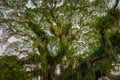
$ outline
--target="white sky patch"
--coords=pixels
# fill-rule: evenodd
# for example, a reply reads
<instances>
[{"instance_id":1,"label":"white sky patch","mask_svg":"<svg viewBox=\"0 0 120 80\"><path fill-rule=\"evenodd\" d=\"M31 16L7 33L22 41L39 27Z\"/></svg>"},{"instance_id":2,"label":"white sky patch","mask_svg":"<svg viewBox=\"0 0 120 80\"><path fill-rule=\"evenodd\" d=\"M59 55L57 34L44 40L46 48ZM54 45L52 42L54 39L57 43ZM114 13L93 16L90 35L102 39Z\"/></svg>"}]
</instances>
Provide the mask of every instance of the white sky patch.
<instances>
[{"instance_id":1,"label":"white sky patch","mask_svg":"<svg viewBox=\"0 0 120 80\"><path fill-rule=\"evenodd\" d=\"M2 34L2 30L0 30L0 37Z\"/></svg>"},{"instance_id":2,"label":"white sky patch","mask_svg":"<svg viewBox=\"0 0 120 80\"><path fill-rule=\"evenodd\" d=\"M63 0L58 4L55 6L59 6L63 5L64 1L65 0Z\"/></svg>"},{"instance_id":3,"label":"white sky patch","mask_svg":"<svg viewBox=\"0 0 120 80\"><path fill-rule=\"evenodd\" d=\"M12 37L8 39L8 42L11 43L18 41L22 41L21 40L14 37Z\"/></svg>"},{"instance_id":4,"label":"white sky patch","mask_svg":"<svg viewBox=\"0 0 120 80\"><path fill-rule=\"evenodd\" d=\"M115 4L115 0L113 0L109 2L108 5L109 8L112 8L113 4L114 2Z\"/></svg>"},{"instance_id":5,"label":"white sky patch","mask_svg":"<svg viewBox=\"0 0 120 80\"><path fill-rule=\"evenodd\" d=\"M33 4L31 0L29 0L27 4L26 3L27 8L33 8L31 9L36 8L36 6ZM39 7L41 6L42 1L38 1L40 2L35 2L36 5L37 3L37 7Z\"/></svg>"},{"instance_id":6,"label":"white sky patch","mask_svg":"<svg viewBox=\"0 0 120 80\"><path fill-rule=\"evenodd\" d=\"M91 2L93 2L93 0L88 0Z\"/></svg>"},{"instance_id":7,"label":"white sky patch","mask_svg":"<svg viewBox=\"0 0 120 80\"><path fill-rule=\"evenodd\" d=\"M59 63L56 67L55 73L59 75L60 73L60 65Z\"/></svg>"},{"instance_id":8,"label":"white sky patch","mask_svg":"<svg viewBox=\"0 0 120 80\"><path fill-rule=\"evenodd\" d=\"M2 55L2 54L7 46L8 45L0 45L0 55Z\"/></svg>"},{"instance_id":9,"label":"white sky patch","mask_svg":"<svg viewBox=\"0 0 120 80\"><path fill-rule=\"evenodd\" d=\"M30 3L32 3L31 0L29 0L27 4L25 5L29 8L35 8L35 6Z\"/></svg>"}]
</instances>

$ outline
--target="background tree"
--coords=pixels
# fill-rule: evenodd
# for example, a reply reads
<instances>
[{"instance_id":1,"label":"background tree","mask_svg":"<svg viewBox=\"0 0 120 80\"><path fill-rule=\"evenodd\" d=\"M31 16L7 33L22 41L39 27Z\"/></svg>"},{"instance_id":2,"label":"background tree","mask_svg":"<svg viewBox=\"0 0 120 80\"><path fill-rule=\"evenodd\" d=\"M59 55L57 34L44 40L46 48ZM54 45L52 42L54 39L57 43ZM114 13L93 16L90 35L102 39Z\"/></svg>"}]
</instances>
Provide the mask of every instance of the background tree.
<instances>
[{"instance_id":1,"label":"background tree","mask_svg":"<svg viewBox=\"0 0 120 80\"><path fill-rule=\"evenodd\" d=\"M25 69L23 73L28 73L22 75L28 76L24 79L31 79L35 78L39 80L39 76L43 80L96 80L101 77L104 76L111 78L111 69L115 67L111 64L115 64L118 60L119 45L115 41L116 38L119 42L118 36L115 37L116 33L118 30L118 22L120 17L120 13L117 7L120 0L116 0L113 3L113 7L109 6L110 0L73 0L29 0L1 0L0 2L1 6L0 13L2 15L0 19L1 26L4 36L3 42L8 40L8 42L11 37L15 37L19 39L18 41L10 43L7 47L3 54L4 55L12 55L14 54L23 58L19 58L17 64L15 64L17 69L17 65L21 65L23 69ZM3 78L6 74L0 77ZM1 64L2 67L5 64ZM17 71L21 71L21 67L20 69ZM18 77L21 79L21 75ZM2 56L5 57L7 56ZM0 58L3 59L5 58Z\"/></svg>"}]
</instances>

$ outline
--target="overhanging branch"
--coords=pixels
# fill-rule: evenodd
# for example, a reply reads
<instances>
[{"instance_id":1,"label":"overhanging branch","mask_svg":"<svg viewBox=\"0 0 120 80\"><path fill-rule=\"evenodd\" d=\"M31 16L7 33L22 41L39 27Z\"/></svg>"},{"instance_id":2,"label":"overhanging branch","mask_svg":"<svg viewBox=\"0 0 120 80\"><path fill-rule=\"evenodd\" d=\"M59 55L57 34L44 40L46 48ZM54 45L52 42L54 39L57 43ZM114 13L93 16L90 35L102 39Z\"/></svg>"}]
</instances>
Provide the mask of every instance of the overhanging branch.
<instances>
[{"instance_id":1,"label":"overhanging branch","mask_svg":"<svg viewBox=\"0 0 120 80\"><path fill-rule=\"evenodd\" d=\"M115 2L112 8L113 10L117 8L116 7L118 6L120 0L115 0Z\"/></svg>"}]
</instances>

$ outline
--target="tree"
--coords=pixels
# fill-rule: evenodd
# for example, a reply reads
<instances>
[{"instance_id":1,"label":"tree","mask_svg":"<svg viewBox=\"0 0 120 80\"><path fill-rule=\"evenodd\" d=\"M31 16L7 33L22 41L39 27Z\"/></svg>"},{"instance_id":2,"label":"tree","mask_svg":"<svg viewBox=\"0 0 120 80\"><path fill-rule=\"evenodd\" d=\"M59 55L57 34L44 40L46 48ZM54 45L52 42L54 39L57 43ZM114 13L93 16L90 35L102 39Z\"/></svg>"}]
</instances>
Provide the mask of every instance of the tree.
<instances>
[{"instance_id":1,"label":"tree","mask_svg":"<svg viewBox=\"0 0 120 80\"><path fill-rule=\"evenodd\" d=\"M111 69L115 67L111 64L115 64L118 60L118 54L119 50L118 45L114 42L116 38L114 36L118 29L118 23L120 16L120 12L117 8L119 1L120 0L116 0L114 4L111 9L108 4L110 0L106 1L107 0L92 0L94 1L86 0L31 0L2 0L0 2L1 6L1 20L0 18L1 28L2 26L6 27L4 30L7 35L4 40L8 39L12 36L19 38L19 41L14 42L9 45L4 52L4 54L9 54L13 55L13 52L19 55L24 55L24 57L18 59L18 63L14 65L19 65L27 69L23 72L28 74L23 74L31 79L36 78L39 80L39 76L43 80L96 80L101 77L106 76L111 78ZM10 46L14 50L10 53ZM17 70L21 72L21 69ZM18 75L21 80L20 75ZM0 65L1 67L3 64ZM119 38L118 41L119 43ZM7 56L2 56L5 57Z\"/></svg>"}]
</instances>

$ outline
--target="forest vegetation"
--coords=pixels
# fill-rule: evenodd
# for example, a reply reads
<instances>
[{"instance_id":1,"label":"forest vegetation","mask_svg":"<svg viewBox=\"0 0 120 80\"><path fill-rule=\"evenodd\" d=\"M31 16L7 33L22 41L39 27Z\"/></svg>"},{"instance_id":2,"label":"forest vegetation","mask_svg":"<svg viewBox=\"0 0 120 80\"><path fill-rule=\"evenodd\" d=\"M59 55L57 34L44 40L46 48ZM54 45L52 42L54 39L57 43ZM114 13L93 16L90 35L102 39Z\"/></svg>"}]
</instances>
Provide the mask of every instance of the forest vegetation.
<instances>
[{"instance_id":1,"label":"forest vegetation","mask_svg":"<svg viewBox=\"0 0 120 80\"><path fill-rule=\"evenodd\" d=\"M111 80L119 80L119 76L115 78L111 72L115 70L115 65L119 63L120 47L120 15L119 0L0 0L0 29L2 32L2 37L0 40L0 46L4 46L7 42L9 43L3 52L0 51L1 54L0 59L0 80L96 80L107 77ZM17 39L15 42L12 38ZM104 80L106 79L101 79Z\"/></svg>"}]
</instances>

